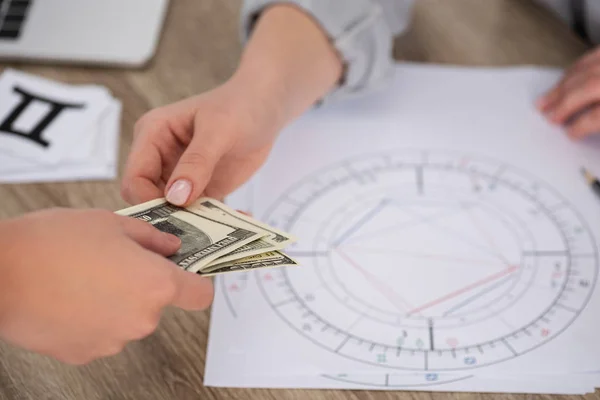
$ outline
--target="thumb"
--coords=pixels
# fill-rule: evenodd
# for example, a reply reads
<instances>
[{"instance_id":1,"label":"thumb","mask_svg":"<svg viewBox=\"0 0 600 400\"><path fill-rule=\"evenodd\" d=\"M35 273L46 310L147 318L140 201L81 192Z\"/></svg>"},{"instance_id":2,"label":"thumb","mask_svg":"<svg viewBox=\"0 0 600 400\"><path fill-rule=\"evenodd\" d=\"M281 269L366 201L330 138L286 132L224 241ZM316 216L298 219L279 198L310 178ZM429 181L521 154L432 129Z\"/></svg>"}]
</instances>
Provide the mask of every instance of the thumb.
<instances>
[{"instance_id":1,"label":"thumb","mask_svg":"<svg viewBox=\"0 0 600 400\"><path fill-rule=\"evenodd\" d=\"M214 289L212 281L208 278L204 278L199 275L184 270L177 266L173 266L173 274L177 289L176 295L172 301L172 305L187 310L203 310L209 307L213 300L214 294Z\"/></svg>"},{"instance_id":2,"label":"thumb","mask_svg":"<svg viewBox=\"0 0 600 400\"><path fill-rule=\"evenodd\" d=\"M207 142L199 137L195 137L180 158L172 174L166 187L166 199L172 204L179 206L186 206L198 199L208 184L221 153L218 145Z\"/></svg>"}]
</instances>

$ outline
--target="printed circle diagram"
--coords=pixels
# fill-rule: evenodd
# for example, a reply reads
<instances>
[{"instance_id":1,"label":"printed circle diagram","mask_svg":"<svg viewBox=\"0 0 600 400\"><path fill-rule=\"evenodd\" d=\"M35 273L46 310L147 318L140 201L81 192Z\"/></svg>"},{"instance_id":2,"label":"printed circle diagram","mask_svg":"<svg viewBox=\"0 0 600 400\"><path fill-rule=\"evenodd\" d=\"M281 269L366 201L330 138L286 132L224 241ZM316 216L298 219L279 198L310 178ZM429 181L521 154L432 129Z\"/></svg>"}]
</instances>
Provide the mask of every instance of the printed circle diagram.
<instances>
[{"instance_id":1,"label":"printed circle diagram","mask_svg":"<svg viewBox=\"0 0 600 400\"><path fill-rule=\"evenodd\" d=\"M311 342L340 356L370 364L408 371L452 371L467 370L508 360L537 348L559 335L572 324L586 305L595 285L598 267L598 257L594 238L585 221L565 198L544 182L504 163L475 156L446 152L406 150L352 158L328 167L289 185L290 189L275 201L265 217L269 224L292 233L301 239L286 252L301 263L299 267L256 271L255 276L264 296L273 310L291 327Z\"/></svg>"}]
</instances>

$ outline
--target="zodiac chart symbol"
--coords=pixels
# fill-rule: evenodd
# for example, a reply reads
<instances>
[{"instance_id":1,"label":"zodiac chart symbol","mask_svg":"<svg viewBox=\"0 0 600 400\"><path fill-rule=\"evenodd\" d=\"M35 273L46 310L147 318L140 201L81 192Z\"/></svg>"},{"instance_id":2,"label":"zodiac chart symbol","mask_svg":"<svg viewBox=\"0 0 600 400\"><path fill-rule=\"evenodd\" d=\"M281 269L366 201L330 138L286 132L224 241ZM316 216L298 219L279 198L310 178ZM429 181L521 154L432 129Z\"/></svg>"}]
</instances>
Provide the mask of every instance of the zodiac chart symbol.
<instances>
[{"instance_id":1,"label":"zodiac chart symbol","mask_svg":"<svg viewBox=\"0 0 600 400\"><path fill-rule=\"evenodd\" d=\"M416 150L384 153L348 159L290 184L290 189L278 198L263 217L272 225L296 235L301 240L286 251L302 266L221 277L221 284L234 313L233 289L255 281L272 310L300 335L321 348L352 360L389 368L392 373L404 374L417 373L424 384L438 380L438 373L471 374L474 369L512 359L539 347L556 337L569 327L585 307L595 286L598 267L598 256L594 238L585 221L564 197L547 184L505 163L462 154ZM345 375L331 375L330 379L345 380ZM387 383L388 375L379 382Z\"/></svg>"}]
</instances>

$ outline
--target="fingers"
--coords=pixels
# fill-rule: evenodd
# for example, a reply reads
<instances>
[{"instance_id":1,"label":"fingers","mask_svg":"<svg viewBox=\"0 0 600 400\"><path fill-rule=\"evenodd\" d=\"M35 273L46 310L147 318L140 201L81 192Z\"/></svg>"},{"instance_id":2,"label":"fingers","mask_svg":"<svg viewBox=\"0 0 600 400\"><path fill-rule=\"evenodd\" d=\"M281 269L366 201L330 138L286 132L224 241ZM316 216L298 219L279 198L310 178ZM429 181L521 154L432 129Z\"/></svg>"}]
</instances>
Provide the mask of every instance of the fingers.
<instances>
[{"instance_id":1,"label":"fingers","mask_svg":"<svg viewBox=\"0 0 600 400\"><path fill-rule=\"evenodd\" d=\"M556 86L552 89L538 101L538 107L543 113L549 114L555 107L559 99L565 95L571 88L577 87L581 85L582 77L585 75L579 74L573 75L565 75Z\"/></svg>"},{"instance_id":2,"label":"fingers","mask_svg":"<svg viewBox=\"0 0 600 400\"><path fill-rule=\"evenodd\" d=\"M179 160L175 168L167 185L165 197L170 203L180 206L186 206L199 198L211 178L214 168L223 152L221 149L222 144L210 139L212 135L203 135L195 134L194 138Z\"/></svg>"},{"instance_id":3,"label":"fingers","mask_svg":"<svg viewBox=\"0 0 600 400\"><path fill-rule=\"evenodd\" d=\"M583 114L571 124L571 125L568 129L568 135L575 139L581 139L592 134L600 132L600 107L596 107Z\"/></svg>"},{"instance_id":4,"label":"fingers","mask_svg":"<svg viewBox=\"0 0 600 400\"><path fill-rule=\"evenodd\" d=\"M152 200L163 197L162 185L156 183L148 178L139 176L128 176L122 181L121 194L123 199L128 203L132 205L140 204Z\"/></svg>"},{"instance_id":5,"label":"fingers","mask_svg":"<svg viewBox=\"0 0 600 400\"><path fill-rule=\"evenodd\" d=\"M171 305L187 310L204 310L213 302L214 288L211 280L191 272L186 271L171 261L152 253L146 253L137 251L129 264L137 266L132 271L132 278L140 282L146 282L146 285L139 284L138 289L142 290L143 295L152 297L143 301L140 307L144 309L152 305L153 315L157 317L150 321L149 330L144 330L141 334L148 334L152 329L154 322L158 321L158 317L164 307Z\"/></svg>"},{"instance_id":6,"label":"fingers","mask_svg":"<svg viewBox=\"0 0 600 400\"><path fill-rule=\"evenodd\" d=\"M127 236L146 249L164 256L169 256L177 252L181 245L181 242L179 238L173 235L162 232L150 224L130 217L120 217L120 222Z\"/></svg>"},{"instance_id":7,"label":"fingers","mask_svg":"<svg viewBox=\"0 0 600 400\"><path fill-rule=\"evenodd\" d=\"M566 126L569 134L572 138L581 138L600 130L600 120L596 106L600 101L600 51L594 51L585 56L570 68L557 85L538 101L537 106L546 116L550 122Z\"/></svg>"},{"instance_id":8,"label":"fingers","mask_svg":"<svg viewBox=\"0 0 600 400\"><path fill-rule=\"evenodd\" d=\"M551 89L545 94L537 100L536 107L543 113L548 113L560 95L562 91L564 84L565 80L570 76L564 75L560 81Z\"/></svg>"},{"instance_id":9,"label":"fingers","mask_svg":"<svg viewBox=\"0 0 600 400\"><path fill-rule=\"evenodd\" d=\"M564 124L593 104L600 100L600 80L596 77L583 76L573 77L570 88L566 82L561 94L557 95L553 103L547 110L548 117L553 123Z\"/></svg>"},{"instance_id":10,"label":"fingers","mask_svg":"<svg viewBox=\"0 0 600 400\"><path fill-rule=\"evenodd\" d=\"M158 109L147 114L137 122L134 131L135 138L128 158L122 183L121 192L123 198L130 204L137 204L163 197L165 176L168 176L180 155L186 143L181 143L169 126L169 120L189 120L188 116L181 112L175 112L180 108L186 108L176 104L166 110Z\"/></svg>"},{"instance_id":11,"label":"fingers","mask_svg":"<svg viewBox=\"0 0 600 400\"><path fill-rule=\"evenodd\" d=\"M190 272L185 271L174 265L173 268L173 275L177 288L175 296L171 305L187 310L203 310L210 306L213 300L214 294L214 288L211 280Z\"/></svg>"},{"instance_id":12,"label":"fingers","mask_svg":"<svg viewBox=\"0 0 600 400\"><path fill-rule=\"evenodd\" d=\"M162 159L158 148L153 144L149 138L143 138L139 137L134 142L128 158L122 183L121 192L123 199L131 204L138 204L158 198L162 197L162 192L159 186L162 170Z\"/></svg>"}]
</instances>

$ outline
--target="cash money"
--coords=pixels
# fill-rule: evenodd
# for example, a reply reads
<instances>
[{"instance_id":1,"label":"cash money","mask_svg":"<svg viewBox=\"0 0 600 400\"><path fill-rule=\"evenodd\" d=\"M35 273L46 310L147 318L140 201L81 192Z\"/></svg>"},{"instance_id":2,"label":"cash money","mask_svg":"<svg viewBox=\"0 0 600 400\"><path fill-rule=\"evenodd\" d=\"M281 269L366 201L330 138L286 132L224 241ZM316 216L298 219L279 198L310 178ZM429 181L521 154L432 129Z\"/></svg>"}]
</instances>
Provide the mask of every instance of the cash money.
<instances>
[{"instance_id":1,"label":"cash money","mask_svg":"<svg viewBox=\"0 0 600 400\"><path fill-rule=\"evenodd\" d=\"M281 231L261 223L239 212L234 210L222 203L213 199L207 198L200 198L193 206L194 210L200 208L205 212L214 213L216 218L221 221L226 221L231 224L251 230L259 230L268 232L268 235L241 247L224 256L220 257L210 264L219 264L275 250L281 250L297 240L294 236Z\"/></svg>"},{"instance_id":2,"label":"cash money","mask_svg":"<svg viewBox=\"0 0 600 400\"><path fill-rule=\"evenodd\" d=\"M249 243L267 235L265 230L249 230L214 219L213 215L189 208L181 208L170 204L164 199L159 199L119 211L116 214L132 217L149 223L161 231L173 234L181 239L181 247L177 253L168 258L174 262L180 267L191 272L197 272L214 260Z\"/></svg>"},{"instance_id":3,"label":"cash money","mask_svg":"<svg viewBox=\"0 0 600 400\"><path fill-rule=\"evenodd\" d=\"M262 223L233 209L218 201L210 198L203 198L184 208L175 206L162 199L157 199L143 204L117 211L116 214L132 217L149 223L161 231L176 235L181 239L182 245L178 252L168 258L184 270L208 276L237 271L298 265L296 261L284 254L281 250L298 239L293 236Z\"/></svg>"},{"instance_id":4,"label":"cash money","mask_svg":"<svg viewBox=\"0 0 600 400\"><path fill-rule=\"evenodd\" d=\"M236 221L243 222L252 226L256 229L266 230L271 236L268 240L284 247L298 240L297 238L289 234L262 223L244 214L232 209L224 204L216 200L207 198L200 198L197 203L219 214L224 218L231 218L232 221Z\"/></svg>"},{"instance_id":5,"label":"cash money","mask_svg":"<svg viewBox=\"0 0 600 400\"><path fill-rule=\"evenodd\" d=\"M248 271L256 269L289 266L295 266L299 264L290 257L279 251L272 251L229 262L214 264L196 273L205 276L211 276L223 273L239 271Z\"/></svg>"}]
</instances>

